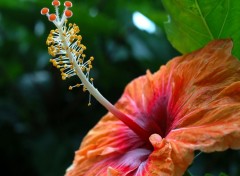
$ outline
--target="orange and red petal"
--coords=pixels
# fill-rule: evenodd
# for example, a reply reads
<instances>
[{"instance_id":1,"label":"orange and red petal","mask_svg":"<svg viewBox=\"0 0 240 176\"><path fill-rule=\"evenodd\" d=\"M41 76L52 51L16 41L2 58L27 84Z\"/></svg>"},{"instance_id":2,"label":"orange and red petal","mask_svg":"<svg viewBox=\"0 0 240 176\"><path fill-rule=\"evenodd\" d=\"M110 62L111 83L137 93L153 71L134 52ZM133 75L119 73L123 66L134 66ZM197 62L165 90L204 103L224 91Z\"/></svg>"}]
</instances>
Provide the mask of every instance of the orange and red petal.
<instances>
[{"instance_id":1,"label":"orange and red petal","mask_svg":"<svg viewBox=\"0 0 240 176\"><path fill-rule=\"evenodd\" d=\"M160 140L156 139L151 139L154 135L159 136L157 134L153 134L152 136L151 134L150 140L154 148L153 152L150 154L147 160L143 165L139 167L134 176L147 176L145 175L154 176L179 176L183 175L190 164L191 164L194 157L193 150L184 147L182 144L175 141L164 139Z\"/></svg>"},{"instance_id":2,"label":"orange and red petal","mask_svg":"<svg viewBox=\"0 0 240 176\"><path fill-rule=\"evenodd\" d=\"M140 141L142 140L126 126L122 122L118 120L109 113L87 134L81 145L79 150L76 152L74 161L72 166L68 170L66 175L73 176L71 175L77 176L76 175L80 176L85 175L89 176L94 175L107 175L108 172L114 172L114 168L124 173L130 172L136 169L140 165L142 160L146 160L151 150L144 148L144 141ZM115 172L118 173L118 171Z\"/></svg>"},{"instance_id":3,"label":"orange and red petal","mask_svg":"<svg viewBox=\"0 0 240 176\"><path fill-rule=\"evenodd\" d=\"M233 149L240 149L240 105L238 104L234 104L236 105L214 107L210 111L210 107L208 112L196 114L196 118L198 118L198 115L202 114L202 118L194 125L183 128L176 129L171 131L167 137L169 139L180 141L188 148L195 150L200 150L206 152L223 151L230 148Z\"/></svg>"},{"instance_id":4,"label":"orange and red petal","mask_svg":"<svg viewBox=\"0 0 240 176\"><path fill-rule=\"evenodd\" d=\"M179 59L181 63L188 62L187 64L179 65L174 69L175 71L182 70L185 76L186 81L182 80L180 76L173 77L173 82L181 82L180 86L176 86L179 90L173 90L174 94L171 105L173 110L176 122L172 127L172 131L168 134L167 138L176 140L186 144L187 147L196 150L200 150L205 152L222 151L230 148L235 149L240 149L240 142L238 142L240 138L240 62L230 54L233 46L231 40L220 40L212 42L202 49L196 52L184 56ZM189 69L185 70L187 66Z\"/></svg>"},{"instance_id":5,"label":"orange and red petal","mask_svg":"<svg viewBox=\"0 0 240 176\"><path fill-rule=\"evenodd\" d=\"M115 105L118 109L133 119L150 134L150 141L144 141L134 133L125 125L114 117L109 113L91 130L85 138L80 148L76 153L73 165L68 171L66 175L123 175L126 173L139 176L144 175L172 175L177 176L183 174L193 159L193 150L200 150L205 152L220 151L230 148L236 149L240 149L240 64L238 60L231 55L232 44L231 40L218 40L210 43L202 49L180 57L176 57L164 66L162 66L158 72L152 74L148 71L146 76L142 76L132 81L126 88L123 95Z\"/></svg>"}]
</instances>

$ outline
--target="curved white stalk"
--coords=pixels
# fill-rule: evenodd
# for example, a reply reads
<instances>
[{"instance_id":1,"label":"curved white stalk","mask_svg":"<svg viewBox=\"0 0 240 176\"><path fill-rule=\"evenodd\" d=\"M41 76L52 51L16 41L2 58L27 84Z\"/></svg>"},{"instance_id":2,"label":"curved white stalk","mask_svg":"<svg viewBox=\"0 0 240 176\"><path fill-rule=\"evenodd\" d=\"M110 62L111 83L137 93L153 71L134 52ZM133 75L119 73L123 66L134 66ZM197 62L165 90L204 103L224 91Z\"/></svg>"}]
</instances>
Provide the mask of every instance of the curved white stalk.
<instances>
[{"instance_id":1,"label":"curved white stalk","mask_svg":"<svg viewBox=\"0 0 240 176\"><path fill-rule=\"evenodd\" d=\"M102 104L105 108L111 112L115 112L117 110L114 110L115 108L107 99L103 97L101 93L94 87L92 83L90 83L88 79L87 79L85 75L82 71L70 50L70 46L69 48L68 43L65 38L63 34L63 32L62 27L57 25L58 31L59 29L59 34L65 48L67 48L66 51L68 55L70 62L72 62L77 75L80 79L83 84L87 89L91 95L93 95L98 102Z\"/></svg>"}]
</instances>

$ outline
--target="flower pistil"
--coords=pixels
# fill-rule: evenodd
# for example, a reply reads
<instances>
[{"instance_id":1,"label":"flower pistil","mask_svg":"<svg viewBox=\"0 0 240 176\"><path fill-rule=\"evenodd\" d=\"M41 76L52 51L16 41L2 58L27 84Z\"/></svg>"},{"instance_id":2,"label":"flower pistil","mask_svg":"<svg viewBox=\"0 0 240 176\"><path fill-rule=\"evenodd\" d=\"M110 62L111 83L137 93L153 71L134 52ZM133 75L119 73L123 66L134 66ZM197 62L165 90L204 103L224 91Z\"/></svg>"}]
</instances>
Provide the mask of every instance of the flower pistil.
<instances>
[{"instance_id":1,"label":"flower pistil","mask_svg":"<svg viewBox=\"0 0 240 176\"><path fill-rule=\"evenodd\" d=\"M52 0L52 4L55 8L56 14L50 14L49 9L45 7L41 10L41 14L48 17L49 21L53 22L57 29L51 30L46 42L48 46L48 52L53 58L50 59L50 61L54 66L60 70L63 81L76 75L80 78L81 82L73 86L69 86L69 90L72 90L73 88L82 86L84 91L89 91L89 101L88 105L91 105L91 95L95 97L102 105L116 117L124 123L139 136L143 139L149 144L149 136L152 135L139 124L130 117L120 111L105 98L102 95L93 85L93 79L90 75L90 70L93 68L92 63L94 59L92 56L88 59L86 59L86 55L83 53L86 48L86 46L81 43L82 36L77 34L81 31L76 24L69 23L67 26L67 19L71 17L74 13L68 8L72 7L72 3L69 0L64 3L65 8L63 13L60 18L59 11L60 1L56 0Z\"/></svg>"}]
</instances>

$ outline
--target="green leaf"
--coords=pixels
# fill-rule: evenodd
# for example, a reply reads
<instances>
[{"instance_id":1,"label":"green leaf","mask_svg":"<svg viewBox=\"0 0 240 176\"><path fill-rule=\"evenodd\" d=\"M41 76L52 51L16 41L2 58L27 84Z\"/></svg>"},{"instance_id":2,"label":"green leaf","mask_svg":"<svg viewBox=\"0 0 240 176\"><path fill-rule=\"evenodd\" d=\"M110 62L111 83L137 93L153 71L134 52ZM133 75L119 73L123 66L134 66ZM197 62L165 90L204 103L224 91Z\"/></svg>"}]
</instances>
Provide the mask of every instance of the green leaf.
<instances>
[{"instance_id":1,"label":"green leaf","mask_svg":"<svg viewBox=\"0 0 240 176\"><path fill-rule=\"evenodd\" d=\"M240 0L175 0L163 0L163 4L165 8L169 14L169 20L165 24L165 29L169 40L176 49L182 53L187 53L202 47L210 41L214 39L225 38L232 38L234 42L233 54L240 59Z\"/></svg>"}]
</instances>

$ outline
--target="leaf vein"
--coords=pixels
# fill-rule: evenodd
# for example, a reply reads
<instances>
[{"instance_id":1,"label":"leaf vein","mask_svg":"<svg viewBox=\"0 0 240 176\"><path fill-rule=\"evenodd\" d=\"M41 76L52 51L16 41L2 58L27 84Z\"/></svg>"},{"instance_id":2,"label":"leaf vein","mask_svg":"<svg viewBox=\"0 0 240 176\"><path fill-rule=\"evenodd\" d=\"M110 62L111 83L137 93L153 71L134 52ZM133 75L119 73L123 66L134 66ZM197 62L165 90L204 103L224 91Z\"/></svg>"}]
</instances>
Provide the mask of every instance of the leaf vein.
<instances>
[{"instance_id":1,"label":"leaf vein","mask_svg":"<svg viewBox=\"0 0 240 176\"><path fill-rule=\"evenodd\" d=\"M196 38L189 34L191 33L187 32L185 31L187 30L182 29L182 26L181 28L179 24L178 26L179 22L175 20L174 19L174 23L177 24L175 25L180 27L178 28L179 30L180 31L184 34L188 36L189 38L190 39L194 42L197 44L195 45L202 46L201 41L200 43L197 39L196 41ZM188 28L192 31L200 34L202 33L197 32L197 31L190 28L186 25L184 26Z\"/></svg>"},{"instance_id":2,"label":"leaf vein","mask_svg":"<svg viewBox=\"0 0 240 176\"><path fill-rule=\"evenodd\" d=\"M228 17L230 8L230 4L229 0L227 0L227 12L222 25L221 29L219 33L218 37L219 39L221 35L226 22Z\"/></svg>"},{"instance_id":3,"label":"leaf vein","mask_svg":"<svg viewBox=\"0 0 240 176\"><path fill-rule=\"evenodd\" d=\"M204 25L210 36L211 40L215 39L214 38L213 35L210 30L208 25L204 17L203 16L202 12L199 5L198 0L195 0L196 5L198 10L200 14L200 16L202 20Z\"/></svg>"},{"instance_id":4,"label":"leaf vein","mask_svg":"<svg viewBox=\"0 0 240 176\"><path fill-rule=\"evenodd\" d=\"M208 15L212 13L214 9L216 9L219 5L220 4L225 0L221 0L217 2L216 6L215 6L206 14L205 14L204 18L206 19Z\"/></svg>"}]
</instances>

